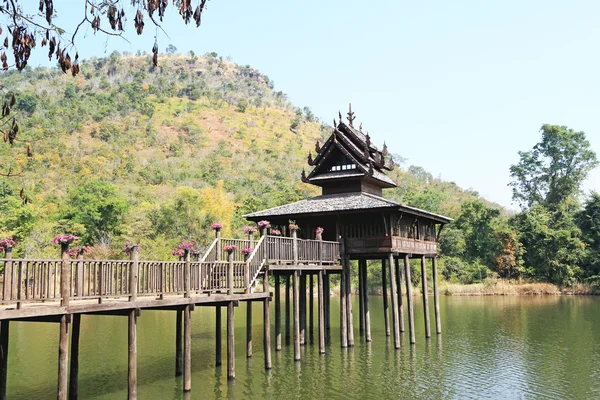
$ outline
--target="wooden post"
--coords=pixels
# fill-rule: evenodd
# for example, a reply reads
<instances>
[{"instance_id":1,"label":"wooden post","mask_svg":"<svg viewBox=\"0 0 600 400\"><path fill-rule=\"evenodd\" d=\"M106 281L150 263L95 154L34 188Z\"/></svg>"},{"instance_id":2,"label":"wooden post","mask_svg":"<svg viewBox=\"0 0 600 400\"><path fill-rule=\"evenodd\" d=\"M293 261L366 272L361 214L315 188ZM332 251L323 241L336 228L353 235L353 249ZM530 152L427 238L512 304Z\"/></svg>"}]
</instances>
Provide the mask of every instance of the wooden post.
<instances>
[{"instance_id":1,"label":"wooden post","mask_svg":"<svg viewBox=\"0 0 600 400\"><path fill-rule=\"evenodd\" d=\"M68 322L67 315L62 315L60 320L59 329L59 340L58 363L58 386L57 399L62 400L66 400L68 396L68 346L69 342L68 333Z\"/></svg>"},{"instance_id":2,"label":"wooden post","mask_svg":"<svg viewBox=\"0 0 600 400\"><path fill-rule=\"evenodd\" d=\"M347 312L346 301L347 299L345 291L346 291L346 285L345 272L343 269L340 274L340 321L341 347L344 348L348 347L348 340L347 317Z\"/></svg>"},{"instance_id":3,"label":"wooden post","mask_svg":"<svg viewBox=\"0 0 600 400\"><path fill-rule=\"evenodd\" d=\"M400 348L399 318L398 313L397 292L394 261L394 257L392 253L389 253L388 263L389 265L390 287L390 293L392 305L392 319L393 329L394 345L396 349Z\"/></svg>"},{"instance_id":4,"label":"wooden post","mask_svg":"<svg viewBox=\"0 0 600 400\"><path fill-rule=\"evenodd\" d=\"M381 262L382 270L382 288L383 302L384 320L386 336L389 337L391 333L390 330L388 303L388 294L387 283L386 260L382 258Z\"/></svg>"},{"instance_id":5,"label":"wooden post","mask_svg":"<svg viewBox=\"0 0 600 400\"><path fill-rule=\"evenodd\" d=\"M319 351L320 355L325 353L325 322L324 313L325 315L324 306L324 291L323 272L321 269L318 273L318 325Z\"/></svg>"},{"instance_id":6,"label":"wooden post","mask_svg":"<svg viewBox=\"0 0 600 400\"><path fill-rule=\"evenodd\" d=\"M215 356L216 359L215 364L217 366L222 366L222 336L221 332L222 332L221 326L222 322L221 315L221 306L216 306L215 308L216 314L215 318L216 322L216 338L215 345L216 343Z\"/></svg>"},{"instance_id":7,"label":"wooden post","mask_svg":"<svg viewBox=\"0 0 600 400\"><path fill-rule=\"evenodd\" d=\"M345 257L346 265L346 293L347 301L346 299L347 314L348 346L353 347L354 345L353 316L352 307L352 296L350 270L350 260L348 256Z\"/></svg>"},{"instance_id":8,"label":"wooden post","mask_svg":"<svg viewBox=\"0 0 600 400\"><path fill-rule=\"evenodd\" d=\"M69 307L70 291L70 264L68 252L69 243L61 243L61 271L60 282L61 302L61 306L65 307ZM65 388L65 397L66 395L66 386Z\"/></svg>"},{"instance_id":9,"label":"wooden post","mask_svg":"<svg viewBox=\"0 0 600 400\"><path fill-rule=\"evenodd\" d=\"M272 369L271 352L270 320L269 299L270 298L266 298L263 303L263 345L264 349L265 369ZM269 293L269 268L266 264L263 280L263 290L265 293Z\"/></svg>"},{"instance_id":10,"label":"wooden post","mask_svg":"<svg viewBox=\"0 0 600 400\"><path fill-rule=\"evenodd\" d=\"M218 228L216 229L215 230L215 236L218 241L217 240L216 247L216 260L221 262L222 258L221 239L221 230L222 229Z\"/></svg>"},{"instance_id":11,"label":"wooden post","mask_svg":"<svg viewBox=\"0 0 600 400\"><path fill-rule=\"evenodd\" d=\"M404 315L402 295L402 285L403 281L402 276L402 269L400 265L400 261L398 257L395 260L396 275L397 285L398 309L399 317L399 326L400 332L405 332Z\"/></svg>"},{"instance_id":12,"label":"wooden post","mask_svg":"<svg viewBox=\"0 0 600 400\"><path fill-rule=\"evenodd\" d=\"M306 273L300 271L300 303L299 301L300 307L300 343L302 347L305 343L306 329L306 300L307 302L306 293Z\"/></svg>"},{"instance_id":13,"label":"wooden post","mask_svg":"<svg viewBox=\"0 0 600 400\"><path fill-rule=\"evenodd\" d=\"M137 300L138 279L139 273L139 246L133 246L130 254L130 258L132 262L131 265L129 280L129 288L130 292L129 301L134 302Z\"/></svg>"},{"instance_id":14,"label":"wooden post","mask_svg":"<svg viewBox=\"0 0 600 400\"><path fill-rule=\"evenodd\" d=\"M81 247L77 254L77 260L78 260L76 268L76 295L79 297L83 296L84 282L84 264L83 259L84 255L84 251Z\"/></svg>"},{"instance_id":15,"label":"wooden post","mask_svg":"<svg viewBox=\"0 0 600 400\"><path fill-rule=\"evenodd\" d=\"M275 274L275 325L276 347L276 351L280 351L282 346L281 323L281 311L280 276L279 274Z\"/></svg>"},{"instance_id":16,"label":"wooden post","mask_svg":"<svg viewBox=\"0 0 600 400\"><path fill-rule=\"evenodd\" d=\"M230 296L234 294L234 276L233 272L234 272L233 250L228 250L227 253L228 268L227 269L227 281L228 295L231 295Z\"/></svg>"},{"instance_id":17,"label":"wooden post","mask_svg":"<svg viewBox=\"0 0 600 400\"><path fill-rule=\"evenodd\" d=\"M4 275L3 284L3 300L7 301L13 298L13 269L11 261L4 261L4 270L3 277ZM12 247L5 248L4 258L8 260L12 258Z\"/></svg>"},{"instance_id":18,"label":"wooden post","mask_svg":"<svg viewBox=\"0 0 600 400\"><path fill-rule=\"evenodd\" d=\"M436 322L436 333L441 335L441 320L440 316L439 297L438 279L437 272L437 258L435 255L432 259L432 272L433 276L434 294L434 306Z\"/></svg>"},{"instance_id":19,"label":"wooden post","mask_svg":"<svg viewBox=\"0 0 600 400\"><path fill-rule=\"evenodd\" d=\"M323 284L324 294L324 303L325 325L325 334L326 342L331 342L331 329L330 306L330 279L329 275L324 272L323 280L324 286Z\"/></svg>"},{"instance_id":20,"label":"wooden post","mask_svg":"<svg viewBox=\"0 0 600 400\"><path fill-rule=\"evenodd\" d=\"M285 341L286 345L290 345L291 339L291 324L290 309L292 300L291 295L291 275L287 273L286 277L285 290L285 297L286 295L285 302Z\"/></svg>"},{"instance_id":21,"label":"wooden post","mask_svg":"<svg viewBox=\"0 0 600 400\"><path fill-rule=\"evenodd\" d=\"M185 305L183 314L184 326L184 368L183 391L187 392L191 390L191 344L192 346L191 337L191 305Z\"/></svg>"},{"instance_id":22,"label":"wooden post","mask_svg":"<svg viewBox=\"0 0 600 400\"><path fill-rule=\"evenodd\" d=\"M308 312L309 318L309 340L310 344L314 344L314 287L313 276L312 272L309 276L309 314Z\"/></svg>"},{"instance_id":23,"label":"wooden post","mask_svg":"<svg viewBox=\"0 0 600 400\"><path fill-rule=\"evenodd\" d=\"M185 248L184 253L184 263L185 261L184 268L184 297L186 298L190 298L191 294L191 286L190 263L190 250Z\"/></svg>"},{"instance_id":24,"label":"wooden post","mask_svg":"<svg viewBox=\"0 0 600 400\"><path fill-rule=\"evenodd\" d=\"M9 341L9 320L2 320L0 323L0 400L6 400L7 384L8 351Z\"/></svg>"},{"instance_id":25,"label":"wooden post","mask_svg":"<svg viewBox=\"0 0 600 400\"><path fill-rule=\"evenodd\" d=\"M363 297L363 305L365 328L365 337L367 343L372 341L371 333L370 314L368 294L368 287L367 260L363 260L362 287L364 292Z\"/></svg>"},{"instance_id":26,"label":"wooden post","mask_svg":"<svg viewBox=\"0 0 600 400\"><path fill-rule=\"evenodd\" d=\"M412 291L411 272L409 255L406 253L404 260L406 291L407 302L408 318L410 341L411 344L415 344L414 319L413 301L412 296Z\"/></svg>"},{"instance_id":27,"label":"wooden post","mask_svg":"<svg viewBox=\"0 0 600 400\"><path fill-rule=\"evenodd\" d=\"M176 312L176 358L176 367L175 376L181 376L183 373L183 367L182 334L183 310L179 309Z\"/></svg>"},{"instance_id":28,"label":"wooden post","mask_svg":"<svg viewBox=\"0 0 600 400\"><path fill-rule=\"evenodd\" d=\"M136 322L137 316L136 314L137 310L133 309L129 311L128 320L128 399L137 399L137 335Z\"/></svg>"},{"instance_id":29,"label":"wooden post","mask_svg":"<svg viewBox=\"0 0 600 400\"><path fill-rule=\"evenodd\" d=\"M81 314L73 314L72 317L71 346L70 370L69 379L69 399L74 400L78 399L78 378L79 356L80 325L81 321Z\"/></svg>"},{"instance_id":30,"label":"wooden post","mask_svg":"<svg viewBox=\"0 0 600 400\"><path fill-rule=\"evenodd\" d=\"M252 339L252 302L247 300L246 305L246 338L247 356L248 358L252 357L252 346L253 348Z\"/></svg>"},{"instance_id":31,"label":"wooden post","mask_svg":"<svg viewBox=\"0 0 600 400\"><path fill-rule=\"evenodd\" d=\"M232 300L227 306L227 372L227 376L229 380L235 379L235 353L234 330L234 304Z\"/></svg>"},{"instance_id":32,"label":"wooden post","mask_svg":"<svg viewBox=\"0 0 600 400\"><path fill-rule=\"evenodd\" d=\"M301 357L300 350L300 321L299 298L299 273L297 269L293 273L293 300L294 322L294 357L295 361L299 361Z\"/></svg>"},{"instance_id":33,"label":"wooden post","mask_svg":"<svg viewBox=\"0 0 600 400\"><path fill-rule=\"evenodd\" d=\"M431 338L430 325L429 311L428 302L428 289L427 280L426 267L425 256L421 256L421 261L422 283L422 292L423 300L424 314L425 332L426 338Z\"/></svg>"},{"instance_id":34,"label":"wooden post","mask_svg":"<svg viewBox=\"0 0 600 400\"><path fill-rule=\"evenodd\" d=\"M358 282L359 304L359 335L362 336L364 335L365 325L364 316L365 318L364 312L365 314L364 307L364 293L363 278L362 273L363 275L363 260L359 258L358 263Z\"/></svg>"}]
</instances>

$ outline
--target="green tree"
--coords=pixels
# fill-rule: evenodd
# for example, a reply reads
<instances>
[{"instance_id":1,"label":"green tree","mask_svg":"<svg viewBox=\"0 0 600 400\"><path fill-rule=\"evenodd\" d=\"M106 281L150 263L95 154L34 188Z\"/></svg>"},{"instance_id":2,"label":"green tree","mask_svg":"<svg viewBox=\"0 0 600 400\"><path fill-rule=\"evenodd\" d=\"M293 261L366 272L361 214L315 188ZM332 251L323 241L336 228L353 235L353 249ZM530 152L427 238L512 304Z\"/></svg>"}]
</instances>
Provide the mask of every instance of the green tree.
<instances>
[{"instance_id":1,"label":"green tree","mask_svg":"<svg viewBox=\"0 0 600 400\"><path fill-rule=\"evenodd\" d=\"M463 232L465 243L465 247L464 256L467 261L472 262L480 260L489 267L493 267L498 253L499 245L497 238L494 233L494 225L500 214L500 210L487 206L482 200L474 200L463 203L460 216L455 223L457 228Z\"/></svg>"},{"instance_id":2,"label":"green tree","mask_svg":"<svg viewBox=\"0 0 600 400\"><path fill-rule=\"evenodd\" d=\"M105 235L114 235L120 233L122 215L128 210L128 201L120 195L116 187L110 183L98 180L91 180L79 184L69 191L67 198L66 207L62 215L62 219L72 223L79 224L85 228L82 239L83 244L92 244Z\"/></svg>"},{"instance_id":3,"label":"green tree","mask_svg":"<svg viewBox=\"0 0 600 400\"><path fill-rule=\"evenodd\" d=\"M544 124L541 129L542 139L531 151L519 152L520 162L510 167L510 173L515 180L510 184L513 188L513 199L519 202L525 208L531 207L536 204L543 204L549 207L553 207L570 196L578 197L581 184L588 174L598 163L596 155L591 148L584 132L577 132L564 126Z\"/></svg>"},{"instance_id":4,"label":"green tree","mask_svg":"<svg viewBox=\"0 0 600 400\"><path fill-rule=\"evenodd\" d=\"M596 280L600 280L600 193L594 192L588 198L582 211L579 216L579 225L582 231L583 239L587 246L586 251L584 265L586 275L591 276Z\"/></svg>"}]
</instances>

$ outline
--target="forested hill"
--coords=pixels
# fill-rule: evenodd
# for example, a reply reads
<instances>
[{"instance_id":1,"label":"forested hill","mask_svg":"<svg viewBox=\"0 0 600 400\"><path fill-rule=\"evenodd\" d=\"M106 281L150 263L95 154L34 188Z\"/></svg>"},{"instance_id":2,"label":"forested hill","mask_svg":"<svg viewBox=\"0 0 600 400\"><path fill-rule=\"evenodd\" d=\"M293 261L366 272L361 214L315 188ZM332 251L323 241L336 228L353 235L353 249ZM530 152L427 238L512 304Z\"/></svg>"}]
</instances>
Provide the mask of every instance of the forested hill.
<instances>
[{"instance_id":1,"label":"forested hill","mask_svg":"<svg viewBox=\"0 0 600 400\"><path fill-rule=\"evenodd\" d=\"M56 250L50 240L58 233L72 233L82 237L81 243L95 246L94 252L98 257L121 256L120 249L125 239L140 243L145 257L169 257L171 248L180 240L206 241L210 223L218 221L225 225L225 235L240 236L244 213L293 201L318 194L318 189L301 182L300 174L317 139L323 141L330 133L331 128L319 122L308 108L294 107L267 76L248 66L237 65L213 53L202 56L173 54L161 57L159 69L154 70L150 56L127 56L113 53L110 57L83 61L80 75L74 78L55 69L39 68L4 73L1 80L7 97L15 92L17 101L13 111L21 127L15 145L1 144L0 151L2 174L11 171L12 177L0 177L0 238L12 235L19 244L15 254L29 256L55 256ZM388 191L386 195L400 202L458 218L464 202L476 200L477 194L436 178L421 168L404 165L400 154L395 159L401 166L389 175L400 184L397 189Z\"/></svg>"}]
</instances>

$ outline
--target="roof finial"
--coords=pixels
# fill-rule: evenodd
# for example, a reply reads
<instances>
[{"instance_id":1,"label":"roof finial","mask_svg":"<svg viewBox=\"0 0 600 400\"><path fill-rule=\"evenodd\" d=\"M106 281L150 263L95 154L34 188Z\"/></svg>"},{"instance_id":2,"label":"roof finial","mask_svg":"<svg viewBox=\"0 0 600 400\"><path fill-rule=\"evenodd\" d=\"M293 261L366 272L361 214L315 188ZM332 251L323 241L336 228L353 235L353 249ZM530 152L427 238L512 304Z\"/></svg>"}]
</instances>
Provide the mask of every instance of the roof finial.
<instances>
[{"instance_id":1,"label":"roof finial","mask_svg":"<svg viewBox=\"0 0 600 400\"><path fill-rule=\"evenodd\" d=\"M306 173L304 169L303 169L301 174L301 178L302 182L305 182L305 184L308 180L306 176Z\"/></svg>"},{"instance_id":2,"label":"roof finial","mask_svg":"<svg viewBox=\"0 0 600 400\"><path fill-rule=\"evenodd\" d=\"M347 115L348 115L348 120L351 127L353 127L353 122L355 119L353 111L352 113L351 103L349 103L349 111Z\"/></svg>"},{"instance_id":3,"label":"roof finial","mask_svg":"<svg viewBox=\"0 0 600 400\"><path fill-rule=\"evenodd\" d=\"M337 124L335 118L333 118L333 127L336 128L337 126Z\"/></svg>"},{"instance_id":4,"label":"roof finial","mask_svg":"<svg viewBox=\"0 0 600 400\"><path fill-rule=\"evenodd\" d=\"M341 111L338 111L339 116L339 120L341 124L343 118L342 117Z\"/></svg>"},{"instance_id":5,"label":"roof finial","mask_svg":"<svg viewBox=\"0 0 600 400\"><path fill-rule=\"evenodd\" d=\"M388 149L386 143L384 142L383 148L382 152L383 156L387 156L388 154Z\"/></svg>"},{"instance_id":6,"label":"roof finial","mask_svg":"<svg viewBox=\"0 0 600 400\"><path fill-rule=\"evenodd\" d=\"M363 132L362 131L362 121L359 126L359 131Z\"/></svg>"},{"instance_id":7,"label":"roof finial","mask_svg":"<svg viewBox=\"0 0 600 400\"><path fill-rule=\"evenodd\" d=\"M389 169L391 171L393 171L395 167L395 162L394 164L393 158L390 158L390 162Z\"/></svg>"},{"instance_id":8,"label":"roof finial","mask_svg":"<svg viewBox=\"0 0 600 400\"><path fill-rule=\"evenodd\" d=\"M308 163L310 166L314 165L314 162L312 156L312 152L309 151L308 156Z\"/></svg>"},{"instance_id":9,"label":"roof finial","mask_svg":"<svg viewBox=\"0 0 600 400\"><path fill-rule=\"evenodd\" d=\"M366 138L366 143L367 147L371 147L371 142L369 133L367 131Z\"/></svg>"},{"instance_id":10,"label":"roof finial","mask_svg":"<svg viewBox=\"0 0 600 400\"><path fill-rule=\"evenodd\" d=\"M319 140L317 140L315 145L315 149L317 153L320 153L321 148L320 145Z\"/></svg>"}]
</instances>

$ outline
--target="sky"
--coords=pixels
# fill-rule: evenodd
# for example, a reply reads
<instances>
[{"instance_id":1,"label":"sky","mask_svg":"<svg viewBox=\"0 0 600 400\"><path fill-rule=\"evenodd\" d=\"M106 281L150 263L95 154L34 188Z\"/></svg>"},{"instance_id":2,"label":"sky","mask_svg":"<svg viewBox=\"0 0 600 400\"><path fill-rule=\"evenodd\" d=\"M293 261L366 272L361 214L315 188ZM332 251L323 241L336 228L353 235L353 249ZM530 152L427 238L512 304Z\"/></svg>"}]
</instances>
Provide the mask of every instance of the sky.
<instances>
[{"instance_id":1,"label":"sky","mask_svg":"<svg viewBox=\"0 0 600 400\"><path fill-rule=\"evenodd\" d=\"M519 161L518 151L530 150L541 138L540 127L546 123L561 125L585 132L594 150L600 157L600 121L598 117L600 84L600 2L594 0L456 1L311 0L297 1L265 0L210 0L200 28L183 24L177 11L170 3L161 31L147 21L143 36L135 36L132 18L127 22L125 40L93 33L90 28L81 31L75 43L81 58L108 56L114 50L124 51L151 50L156 34L160 51L172 43L182 54L192 50L197 54L215 52L243 65L248 64L269 76L297 107L309 106L317 116L331 123L340 109L345 116L350 101L357 119L370 134L374 143L381 145L385 141L391 151L407 158L407 165L421 166L436 176L474 190L486 198L512 209L509 167ZM58 26L71 33L83 15L83 0L58 1ZM585 182L585 191L600 190L600 171L598 167ZM49 65L43 50L31 58L30 65ZM130 1L121 0L127 11Z\"/></svg>"}]
</instances>

